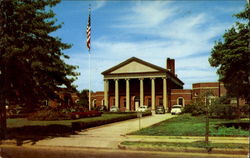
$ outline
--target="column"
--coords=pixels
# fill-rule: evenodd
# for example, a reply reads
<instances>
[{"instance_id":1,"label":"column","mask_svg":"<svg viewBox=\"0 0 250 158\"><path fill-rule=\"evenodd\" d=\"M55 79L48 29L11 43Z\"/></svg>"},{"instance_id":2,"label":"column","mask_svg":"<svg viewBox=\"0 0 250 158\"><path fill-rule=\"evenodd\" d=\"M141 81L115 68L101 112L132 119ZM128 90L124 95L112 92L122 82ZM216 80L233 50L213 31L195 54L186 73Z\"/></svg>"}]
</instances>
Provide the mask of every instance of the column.
<instances>
[{"instance_id":1,"label":"column","mask_svg":"<svg viewBox=\"0 0 250 158\"><path fill-rule=\"evenodd\" d=\"M138 79L140 80L140 105L141 107L144 103L144 91L143 82L143 78Z\"/></svg>"},{"instance_id":2,"label":"column","mask_svg":"<svg viewBox=\"0 0 250 158\"><path fill-rule=\"evenodd\" d=\"M126 111L129 111L130 109L130 88L129 79L126 79Z\"/></svg>"},{"instance_id":3,"label":"column","mask_svg":"<svg viewBox=\"0 0 250 158\"><path fill-rule=\"evenodd\" d=\"M167 111L167 107L168 109L167 104L167 80L166 82L167 78L164 77L163 80L163 104L166 111Z\"/></svg>"},{"instance_id":4,"label":"column","mask_svg":"<svg viewBox=\"0 0 250 158\"><path fill-rule=\"evenodd\" d=\"M155 78L151 78L151 98L152 110L155 110Z\"/></svg>"},{"instance_id":5,"label":"column","mask_svg":"<svg viewBox=\"0 0 250 158\"><path fill-rule=\"evenodd\" d=\"M118 79L115 79L115 106L118 107L119 107L119 86Z\"/></svg>"},{"instance_id":6,"label":"column","mask_svg":"<svg viewBox=\"0 0 250 158\"><path fill-rule=\"evenodd\" d=\"M108 97L109 85L109 81L106 79L104 79L104 104L108 110L108 105L109 107L108 102Z\"/></svg>"}]
</instances>

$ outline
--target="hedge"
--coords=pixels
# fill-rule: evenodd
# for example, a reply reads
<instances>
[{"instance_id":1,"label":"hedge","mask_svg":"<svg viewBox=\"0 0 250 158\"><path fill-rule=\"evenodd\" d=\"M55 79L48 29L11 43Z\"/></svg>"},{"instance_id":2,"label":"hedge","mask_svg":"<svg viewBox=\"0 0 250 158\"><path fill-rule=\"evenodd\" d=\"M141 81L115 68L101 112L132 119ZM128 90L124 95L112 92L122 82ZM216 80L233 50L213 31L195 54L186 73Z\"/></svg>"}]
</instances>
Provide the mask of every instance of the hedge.
<instances>
[{"instance_id":1,"label":"hedge","mask_svg":"<svg viewBox=\"0 0 250 158\"><path fill-rule=\"evenodd\" d=\"M98 126L107 124L117 122L126 120L130 119L137 118L137 113L131 113L133 114L129 113L131 114L125 114L124 116L116 118L112 118L103 120L97 120L89 122L85 122L81 121L77 122L72 122L72 129L75 130L80 130L84 129ZM150 112L145 112L141 114L143 115L141 116L149 116L153 114Z\"/></svg>"}]
</instances>

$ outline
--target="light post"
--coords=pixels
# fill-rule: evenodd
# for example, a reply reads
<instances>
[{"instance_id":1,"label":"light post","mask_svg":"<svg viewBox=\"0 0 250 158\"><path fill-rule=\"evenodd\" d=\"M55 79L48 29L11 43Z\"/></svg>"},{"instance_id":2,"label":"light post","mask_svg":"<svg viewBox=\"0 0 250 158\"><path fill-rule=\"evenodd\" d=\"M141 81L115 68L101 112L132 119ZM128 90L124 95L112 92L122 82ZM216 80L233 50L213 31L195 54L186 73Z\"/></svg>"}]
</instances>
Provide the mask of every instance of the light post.
<instances>
[{"instance_id":1,"label":"light post","mask_svg":"<svg viewBox=\"0 0 250 158\"><path fill-rule=\"evenodd\" d=\"M139 117L139 130L141 130L141 122L142 112L138 111L137 114L138 119Z\"/></svg>"}]
</instances>

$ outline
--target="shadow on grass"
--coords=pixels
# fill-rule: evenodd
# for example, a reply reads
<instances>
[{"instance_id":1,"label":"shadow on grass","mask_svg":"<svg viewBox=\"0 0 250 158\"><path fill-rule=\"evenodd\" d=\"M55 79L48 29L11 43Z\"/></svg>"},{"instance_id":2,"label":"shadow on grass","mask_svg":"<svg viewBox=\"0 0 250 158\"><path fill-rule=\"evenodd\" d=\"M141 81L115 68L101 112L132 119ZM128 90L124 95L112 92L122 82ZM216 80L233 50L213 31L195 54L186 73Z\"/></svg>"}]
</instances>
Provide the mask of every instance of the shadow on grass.
<instances>
[{"instance_id":1,"label":"shadow on grass","mask_svg":"<svg viewBox=\"0 0 250 158\"><path fill-rule=\"evenodd\" d=\"M49 125L47 126L27 126L12 128L8 128L7 131L6 139L16 140L16 145L19 146L20 146L26 143L32 143L32 145L36 144L37 141L45 139L50 139L56 137L68 137L71 135L76 134L76 133L72 128L71 126L59 125Z\"/></svg>"}]
</instances>

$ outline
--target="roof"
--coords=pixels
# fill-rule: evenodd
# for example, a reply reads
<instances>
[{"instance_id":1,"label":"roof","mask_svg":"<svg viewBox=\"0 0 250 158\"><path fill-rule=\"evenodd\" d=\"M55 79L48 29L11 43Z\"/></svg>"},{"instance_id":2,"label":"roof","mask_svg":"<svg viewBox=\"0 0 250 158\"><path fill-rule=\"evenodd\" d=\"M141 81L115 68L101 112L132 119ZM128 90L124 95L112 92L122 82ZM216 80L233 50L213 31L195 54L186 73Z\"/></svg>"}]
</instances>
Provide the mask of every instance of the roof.
<instances>
[{"instance_id":1,"label":"roof","mask_svg":"<svg viewBox=\"0 0 250 158\"><path fill-rule=\"evenodd\" d=\"M113 67L112 67L109 69L103 72L102 71L102 75L110 75L110 73L130 63L135 61L142 64L143 65L145 65L158 71L159 72L165 73L169 75L167 76L169 76L175 79L183 85L184 83L174 74L164 68L158 66L145 61L135 57L132 57L128 59Z\"/></svg>"}]
</instances>

